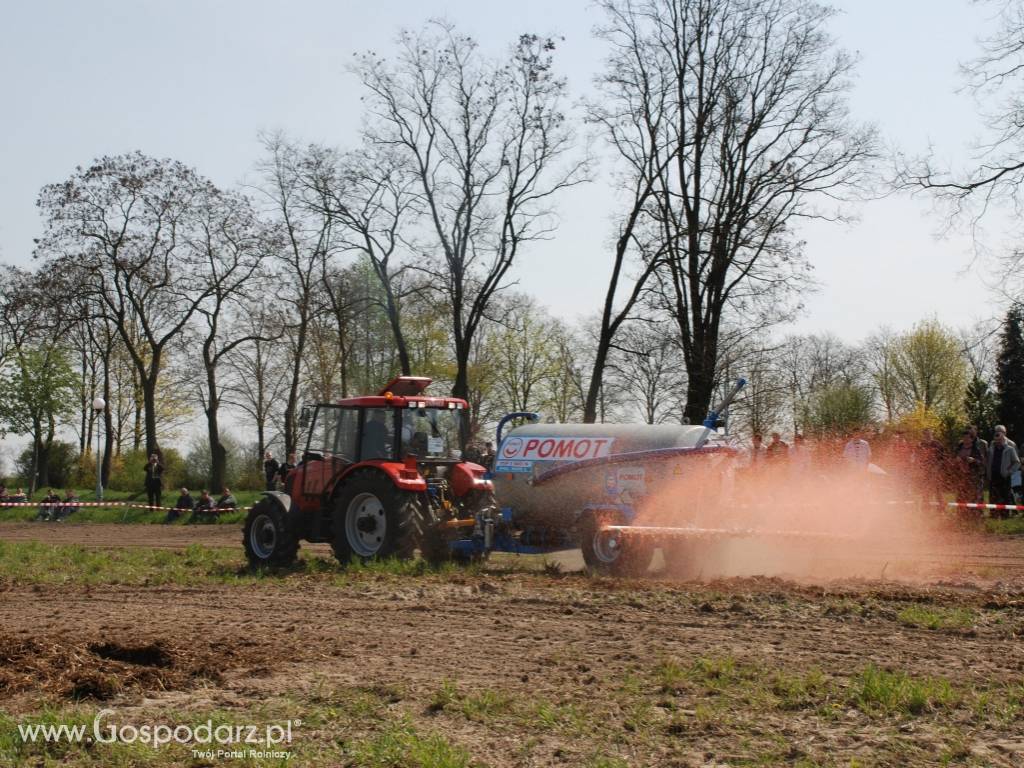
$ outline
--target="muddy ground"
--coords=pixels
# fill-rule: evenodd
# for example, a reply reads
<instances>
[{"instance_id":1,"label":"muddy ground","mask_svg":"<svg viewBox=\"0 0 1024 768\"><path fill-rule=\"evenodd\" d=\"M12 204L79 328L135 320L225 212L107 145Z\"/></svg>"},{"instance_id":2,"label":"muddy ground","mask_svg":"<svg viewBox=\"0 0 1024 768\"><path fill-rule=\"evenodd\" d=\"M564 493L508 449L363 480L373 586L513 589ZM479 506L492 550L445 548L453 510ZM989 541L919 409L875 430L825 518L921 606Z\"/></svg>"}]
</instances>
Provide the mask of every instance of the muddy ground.
<instances>
[{"instance_id":1,"label":"muddy ground","mask_svg":"<svg viewBox=\"0 0 1024 768\"><path fill-rule=\"evenodd\" d=\"M293 574L235 583L174 586L59 586L0 582L0 710L14 723L48 709L85 714L110 706L124 722L203 718L212 712L231 721L305 719L296 731L287 765L438 766L503 766L938 765L1024 765L1024 570L1024 541L981 538L955 556L945 551L943 575L904 584L878 580L801 584L771 577L679 584L654 576L636 581L597 579L549 568L539 573L496 565L493 570L402 576L382 572ZM239 546L240 531L218 527L11 525L0 526L0 540L148 547ZM60 753L22 749L10 764L104 765L118 762L96 748ZM233 760L211 759L165 746L162 751L118 754L120 764L231 765Z\"/></svg>"}]
</instances>

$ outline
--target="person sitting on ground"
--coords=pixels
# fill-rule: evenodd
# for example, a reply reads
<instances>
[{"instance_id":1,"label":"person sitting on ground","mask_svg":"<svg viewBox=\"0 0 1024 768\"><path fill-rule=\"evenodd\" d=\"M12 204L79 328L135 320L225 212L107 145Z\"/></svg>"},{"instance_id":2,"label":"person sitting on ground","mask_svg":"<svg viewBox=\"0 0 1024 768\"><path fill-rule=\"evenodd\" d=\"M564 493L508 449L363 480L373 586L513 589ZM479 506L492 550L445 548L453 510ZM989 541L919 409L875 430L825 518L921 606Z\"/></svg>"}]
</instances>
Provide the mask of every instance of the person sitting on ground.
<instances>
[{"instance_id":1,"label":"person sitting on ground","mask_svg":"<svg viewBox=\"0 0 1024 768\"><path fill-rule=\"evenodd\" d=\"M42 521L56 520L61 500L59 495L54 492L53 489L49 489L47 495L41 500L36 519Z\"/></svg>"},{"instance_id":2,"label":"person sitting on ground","mask_svg":"<svg viewBox=\"0 0 1024 768\"><path fill-rule=\"evenodd\" d=\"M216 518L216 512L213 499L210 496L208 491L204 488L199 499L196 503L188 522L189 523L212 520Z\"/></svg>"},{"instance_id":3,"label":"person sitting on ground","mask_svg":"<svg viewBox=\"0 0 1024 768\"><path fill-rule=\"evenodd\" d=\"M216 508L218 511L223 510L232 510L238 507L237 501L228 487L224 487L222 495L218 499L216 503Z\"/></svg>"},{"instance_id":4,"label":"person sitting on ground","mask_svg":"<svg viewBox=\"0 0 1024 768\"><path fill-rule=\"evenodd\" d=\"M0 502L7 501L8 499L8 493L5 484L0 483Z\"/></svg>"},{"instance_id":5,"label":"person sitting on ground","mask_svg":"<svg viewBox=\"0 0 1024 768\"><path fill-rule=\"evenodd\" d=\"M6 500L13 503L28 503L28 497L23 488L19 487L15 494L8 496Z\"/></svg>"},{"instance_id":6,"label":"person sitting on ground","mask_svg":"<svg viewBox=\"0 0 1024 768\"><path fill-rule=\"evenodd\" d=\"M72 489L66 489L64 498L61 500L61 504L57 509L57 515L56 519L59 521L65 519L79 509L79 500Z\"/></svg>"},{"instance_id":7,"label":"person sitting on ground","mask_svg":"<svg viewBox=\"0 0 1024 768\"><path fill-rule=\"evenodd\" d=\"M174 507L168 511L164 523L169 524L180 518L185 511L192 512L196 503L185 486L180 489L180 494Z\"/></svg>"}]
</instances>

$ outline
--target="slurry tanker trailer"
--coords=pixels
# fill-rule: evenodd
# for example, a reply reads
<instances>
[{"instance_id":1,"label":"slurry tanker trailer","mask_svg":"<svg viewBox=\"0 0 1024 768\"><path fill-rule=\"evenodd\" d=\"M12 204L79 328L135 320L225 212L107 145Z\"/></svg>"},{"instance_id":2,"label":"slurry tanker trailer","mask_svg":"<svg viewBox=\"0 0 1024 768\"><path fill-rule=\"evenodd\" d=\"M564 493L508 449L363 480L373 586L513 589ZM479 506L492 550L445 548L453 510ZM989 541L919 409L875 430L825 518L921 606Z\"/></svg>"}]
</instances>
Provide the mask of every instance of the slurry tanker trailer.
<instances>
[{"instance_id":1,"label":"slurry tanker trailer","mask_svg":"<svg viewBox=\"0 0 1024 768\"><path fill-rule=\"evenodd\" d=\"M728 492L737 448L715 430L719 417L746 382L740 380L702 426L664 425L542 424L537 413L514 413L504 417L498 425L497 454L491 468L464 460L458 448L459 434L464 434L469 405L461 399L426 396L430 378L397 376L378 394L312 407L308 443L301 464L289 473L284 493L270 492L248 512L242 540L252 566L288 565L296 558L300 540L329 542L341 562L379 557L411 557L416 549L428 560L481 558L493 551L538 554L579 546L590 569L632 575L646 570L658 545L669 561L685 542L700 534L700 513L713 509ZM504 433L505 426L516 420L527 422Z\"/></svg>"}]
</instances>

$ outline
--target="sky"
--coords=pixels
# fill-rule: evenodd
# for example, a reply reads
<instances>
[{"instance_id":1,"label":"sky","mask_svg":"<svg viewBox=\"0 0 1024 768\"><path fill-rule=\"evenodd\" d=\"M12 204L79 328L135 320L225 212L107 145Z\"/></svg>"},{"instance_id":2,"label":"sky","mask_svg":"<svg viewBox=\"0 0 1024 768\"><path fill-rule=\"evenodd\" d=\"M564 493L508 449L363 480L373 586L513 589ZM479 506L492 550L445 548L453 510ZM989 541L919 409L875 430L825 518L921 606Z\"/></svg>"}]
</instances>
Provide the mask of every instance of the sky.
<instances>
[{"instance_id":1,"label":"sky","mask_svg":"<svg viewBox=\"0 0 1024 768\"><path fill-rule=\"evenodd\" d=\"M253 166L261 154L258 132L279 129L297 139L344 147L356 144L360 115L360 86L345 69L354 52L369 49L387 55L398 28L442 16L479 40L483 49L499 53L522 31L562 35L555 63L576 94L587 95L604 51L591 32L601 15L588 0L518 0L514 3L473 0L293 0L286 3L261 0L68 0L0 1L0 261L27 266L41 226L34 204L41 185L61 180L97 156L133 151L182 160L224 187L253 180ZM830 332L854 342L883 326L899 330L931 316L957 328L1000 314L972 259L972 242L963 235L937 236L943 225L926 200L891 197L854 207L857 221L849 225L814 223L799 228L820 289L804 297L805 313L782 332ZM955 163L966 160L965 146L981 132L975 103L959 89L958 64L974 55L977 39L987 29L985 8L968 0L842 0L832 4L841 11L830 28L841 46L861 56L850 104L855 118L876 124L886 144L915 154L932 145L939 156ZM573 319L595 313L602 299L610 266L607 245L613 227L610 180L600 177L561 198L558 236L525 252L514 272L519 285L558 316Z\"/></svg>"}]
</instances>

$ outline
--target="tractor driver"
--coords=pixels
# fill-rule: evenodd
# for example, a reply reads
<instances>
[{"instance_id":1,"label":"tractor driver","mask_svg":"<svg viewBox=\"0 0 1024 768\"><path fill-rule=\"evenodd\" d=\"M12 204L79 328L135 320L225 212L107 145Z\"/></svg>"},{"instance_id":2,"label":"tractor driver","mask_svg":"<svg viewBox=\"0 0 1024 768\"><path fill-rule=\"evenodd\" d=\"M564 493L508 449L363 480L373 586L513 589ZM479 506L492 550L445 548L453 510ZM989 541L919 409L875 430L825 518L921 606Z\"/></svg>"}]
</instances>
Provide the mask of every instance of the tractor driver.
<instances>
[{"instance_id":1,"label":"tractor driver","mask_svg":"<svg viewBox=\"0 0 1024 768\"><path fill-rule=\"evenodd\" d=\"M361 460L381 458L390 458L388 443L390 435L385 419L387 411L380 409L369 409L367 413L367 418L364 425L361 448Z\"/></svg>"}]
</instances>

